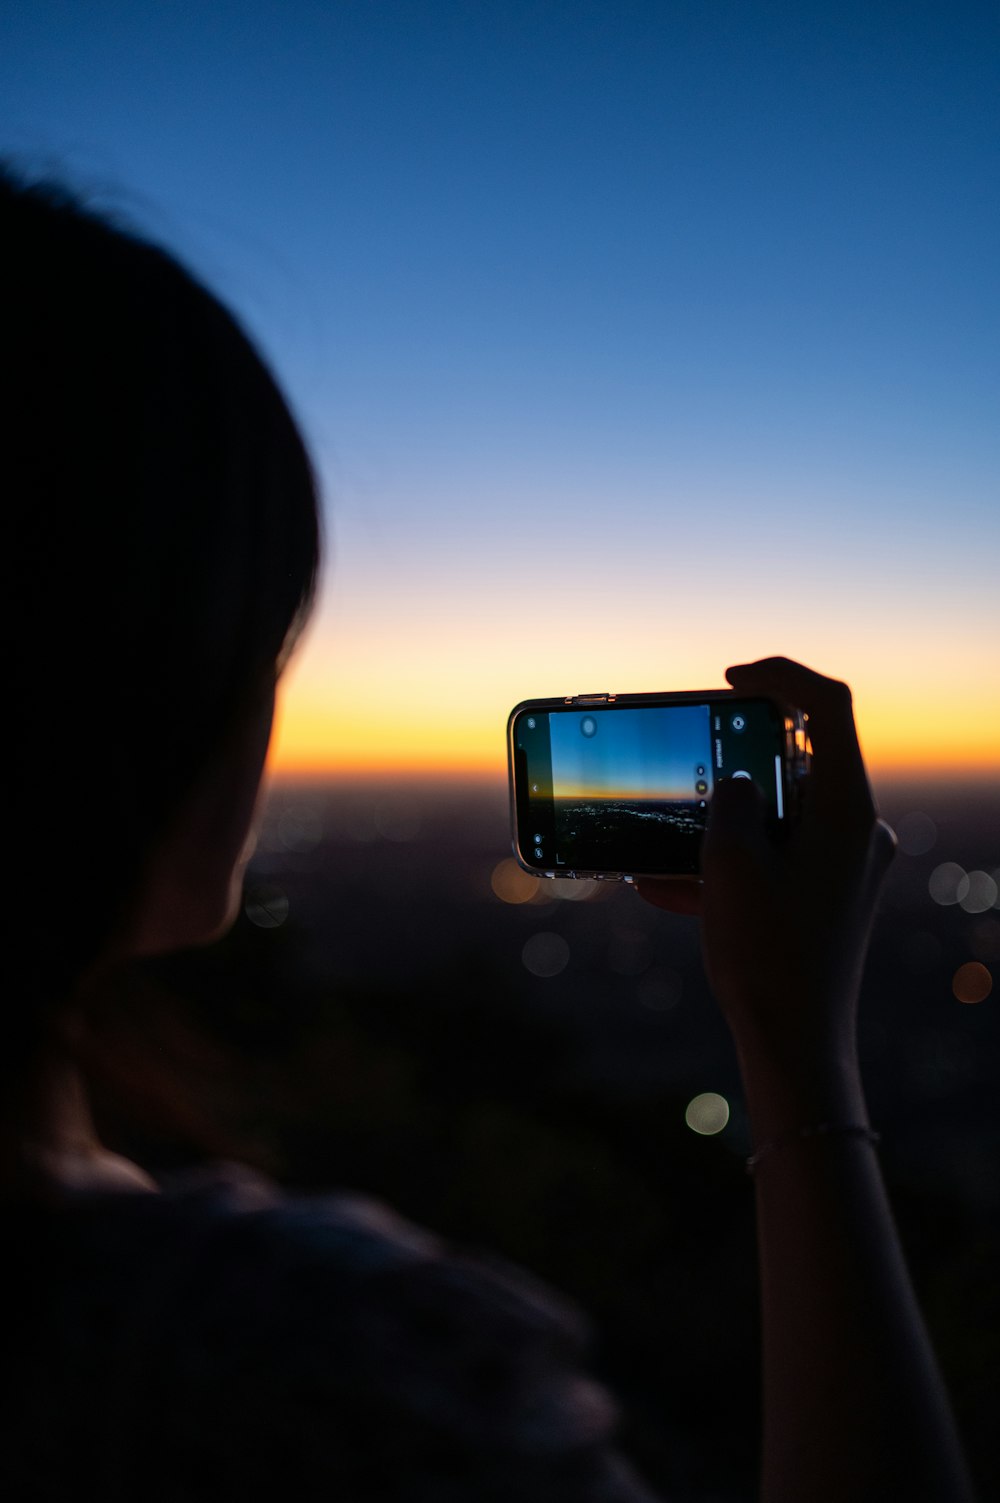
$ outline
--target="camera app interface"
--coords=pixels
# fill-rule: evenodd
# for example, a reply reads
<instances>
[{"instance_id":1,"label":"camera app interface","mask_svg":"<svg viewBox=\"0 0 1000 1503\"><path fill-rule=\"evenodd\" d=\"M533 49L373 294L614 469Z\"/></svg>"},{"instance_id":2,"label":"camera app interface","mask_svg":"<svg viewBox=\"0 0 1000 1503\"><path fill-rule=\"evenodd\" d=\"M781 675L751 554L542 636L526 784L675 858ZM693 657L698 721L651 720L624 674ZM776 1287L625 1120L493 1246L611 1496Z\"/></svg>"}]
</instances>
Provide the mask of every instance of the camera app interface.
<instances>
[{"instance_id":1,"label":"camera app interface","mask_svg":"<svg viewBox=\"0 0 1000 1503\"><path fill-rule=\"evenodd\" d=\"M781 816L781 764L774 720L769 707L759 702L737 702L675 705L574 707L520 717L515 740L526 771L528 797L520 834L521 854L530 864L544 870L695 873L714 780L723 776L752 777Z\"/></svg>"}]
</instances>

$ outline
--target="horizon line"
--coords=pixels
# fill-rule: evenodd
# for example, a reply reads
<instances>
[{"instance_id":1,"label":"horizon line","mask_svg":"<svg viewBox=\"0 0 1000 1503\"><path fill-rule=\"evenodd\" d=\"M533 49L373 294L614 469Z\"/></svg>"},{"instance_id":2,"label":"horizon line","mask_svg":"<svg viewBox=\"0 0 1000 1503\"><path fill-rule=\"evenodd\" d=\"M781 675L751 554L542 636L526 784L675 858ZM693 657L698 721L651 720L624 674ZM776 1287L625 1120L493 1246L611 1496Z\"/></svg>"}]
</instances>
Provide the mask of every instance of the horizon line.
<instances>
[{"instance_id":1,"label":"horizon line","mask_svg":"<svg viewBox=\"0 0 1000 1503\"><path fill-rule=\"evenodd\" d=\"M450 783L507 785L507 766L502 764L358 763L289 764L279 762L267 768L267 781L287 783L301 782L364 783L384 782L392 780L436 784ZM1000 802L1000 780L995 764L875 764L868 765L868 773L873 782L899 784L992 785ZM621 796L650 797L642 794Z\"/></svg>"}]
</instances>

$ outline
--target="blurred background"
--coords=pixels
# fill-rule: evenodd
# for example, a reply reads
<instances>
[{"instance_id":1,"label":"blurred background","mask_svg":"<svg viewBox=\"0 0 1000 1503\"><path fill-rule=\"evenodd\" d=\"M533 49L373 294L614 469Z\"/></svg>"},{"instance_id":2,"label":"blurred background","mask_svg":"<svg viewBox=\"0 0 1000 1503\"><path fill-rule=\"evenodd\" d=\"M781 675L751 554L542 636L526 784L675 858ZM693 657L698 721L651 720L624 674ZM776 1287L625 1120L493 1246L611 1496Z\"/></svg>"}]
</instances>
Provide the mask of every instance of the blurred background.
<instances>
[{"instance_id":1,"label":"blurred background","mask_svg":"<svg viewBox=\"0 0 1000 1503\"><path fill-rule=\"evenodd\" d=\"M707 0L649 3L405 3L401 0L34 4L0 7L0 148L29 171L69 178L93 201L177 249L246 321L288 391L313 449L327 507L328 560L319 610L285 683L264 828L240 924L223 946L158 968L148 988L180 995L238 1067L222 1074L200 1053L185 1062L205 1110L279 1176L312 1189L345 1182L389 1197L412 1216L527 1265L573 1296L594 1317L596 1365L625 1401L627 1446L657 1485L679 1497L750 1498L757 1418L752 1197L741 1163L748 1144L732 1052L702 980L696 930L607 885L537 883L509 860L504 728L510 706L531 695L719 686L726 664L780 651L850 680L877 795L901 838L869 964L861 1034L867 1077L901 1229L981 1479L989 1484L997 1376L1000 924L998 342L1000 20L994 5Z\"/></svg>"}]
</instances>

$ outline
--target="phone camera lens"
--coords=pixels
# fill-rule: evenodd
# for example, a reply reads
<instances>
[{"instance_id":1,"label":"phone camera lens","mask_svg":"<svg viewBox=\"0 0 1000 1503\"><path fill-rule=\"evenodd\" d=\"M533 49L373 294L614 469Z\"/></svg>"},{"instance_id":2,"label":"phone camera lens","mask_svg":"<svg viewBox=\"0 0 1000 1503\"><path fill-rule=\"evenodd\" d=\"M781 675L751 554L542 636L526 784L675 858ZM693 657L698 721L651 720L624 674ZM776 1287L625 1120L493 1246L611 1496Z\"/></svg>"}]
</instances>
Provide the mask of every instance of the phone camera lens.
<instances>
[{"instance_id":1,"label":"phone camera lens","mask_svg":"<svg viewBox=\"0 0 1000 1503\"><path fill-rule=\"evenodd\" d=\"M535 729L536 725L536 721L534 717L529 717L526 721L526 725L529 730Z\"/></svg>"}]
</instances>

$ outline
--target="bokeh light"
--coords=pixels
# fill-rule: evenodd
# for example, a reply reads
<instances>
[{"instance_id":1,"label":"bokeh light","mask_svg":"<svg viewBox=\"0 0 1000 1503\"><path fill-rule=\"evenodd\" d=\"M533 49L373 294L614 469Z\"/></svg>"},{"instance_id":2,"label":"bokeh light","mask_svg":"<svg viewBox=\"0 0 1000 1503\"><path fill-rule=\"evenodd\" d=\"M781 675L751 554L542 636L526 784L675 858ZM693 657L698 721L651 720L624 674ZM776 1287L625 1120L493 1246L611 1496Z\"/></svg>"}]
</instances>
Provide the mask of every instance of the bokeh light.
<instances>
[{"instance_id":1,"label":"bokeh light","mask_svg":"<svg viewBox=\"0 0 1000 1503\"><path fill-rule=\"evenodd\" d=\"M523 870L513 858L504 858L494 868L491 875L491 886L494 893L502 902L513 905L520 905L531 901L538 891L541 884L539 878Z\"/></svg>"},{"instance_id":2,"label":"bokeh light","mask_svg":"<svg viewBox=\"0 0 1000 1503\"><path fill-rule=\"evenodd\" d=\"M716 1092L705 1092L696 1096L689 1102L685 1111L685 1123L691 1130L701 1135L714 1135L722 1131L729 1122L730 1110L727 1100Z\"/></svg>"},{"instance_id":3,"label":"bokeh light","mask_svg":"<svg viewBox=\"0 0 1000 1503\"><path fill-rule=\"evenodd\" d=\"M341 826L343 835L352 842L361 845L370 845L378 839L378 832L375 825L373 808L370 799L359 796L344 809L341 816Z\"/></svg>"},{"instance_id":4,"label":"bokeh light","mask_svg":"<svg viewBox=\"0 0 1000 1503\"><path fill-rule=\"evenodd\" d=\"M300 809L285 809L277 817L274 831L275 839L282 849L295 853L303 853L315 849L323 837L323 823L317 812L307 808Z\"/></svg>"},{"instance_id":5,"label":"bokeh light","mask_svg":"<svg viewBox=\"0 0 1000 1503\"><path fill-rule=\"evenodd\" d=\"M570 951L566 940L560 935L545 930L531 937L524 946L522 952L522 962L527 970L536 977L549 978L560 974L566 967L569 961Z\"/></svg>"},{"instance_id":6,"label":"bokeh light","mask_svg":"<svg viewBox=\"0 0 1000 1503\"><path fill-rule=\"evenodd\" d=\"M981 1002L989 996L992 990L992 975L985 965L976 961L970 961L960 966L955 973L952 982L952 990L957 1000L963 1003L972 1004Z\"/></svg>"},{"instance_id":7,"label":"bokeh light","mask_svg":"<svg viewBox=\"0 0 1000 1503\"><path fill-rule=\"evenodd\" d=\"M968 888L959 899L959 904L964 911L973 914L982 914L996 905L998 894L998 884L990 874L982 870L973 870L968 873Z\"/></svg>"},{"instance_id":8,"label":"bokeh light","mask_svg":"<svg viewBox=\"0 0 1000 1503\"><path fill-rule=\"evenodd\" d=\"M421 828L420 814L408 799L390 797L377 800L373 810L373 820L377 834L387 841L398 843L404 843L415 839Z\"/></svg>"},{"instance_id":9,"label":"bokeh light","mask_svg":"<svg viewBox=\"0 0 1000 1503\"><path fill-rule=\"evenodd\" d=\"M931 898L940 906L950 906L960 903L969 890L969 878L964 869L956 862L945 862L934 868L928 882L928 888Z\"/></svg>"},{"instance_id":10,"label":"bokeh light","mask_svg":"<svg viewBox=\"0 0 1000 1503\"><path fill-rule=\"evenodd\" d=\"M640 977L636 990L636 996L640 1005L654 1012L665 1012L676 1006L683 994L683 980L675 971L660 967L653 967Z\"/></svg>"},{"instance_id":11,"label":"bokeh light","mask_svg":"<svg viewBox=\"0 0 1000 1503\"><path fill-rule=\"evenodd\" d=\"M555 899L572 902L590 901L608 895L611 890L610 884L592 879L557 878L545 879L543 896L550 900Z\"/></svg>"},{"instance_id":12,"label":"bokeh light","mask_svg":"<svg viewBox=\"0 0 1000 1503\"><path fill-rule=\"evenodd\" d=\"M937 839L937 827L933 820L923 811L913 811L901 817L895 827L899 850L904 854L914 856L925 854L933 848Z\"/></svg>"},{"instance_id":13,"label":"bokeh light","mask_svg":"<svg viewBox=\"0 0 1000 1503\"><path fill-rule=\"evenodd\" d=\"M256 886L247 892L244 901L244 911L248 920L257 927L263 929L275 929L281 927L286 921L289 911L289 900L286 893L279 887L271 884Z\"/></svg>"},{"instance_id":14,"label":"bokeh light","mask_svg":"<svg viewBox=\"0 0 1000 1503\"><path fill-rule=\"evenodd\" d=\"M625 926L617 926L611 935L608 950L608 967L617 974L624 976L640 976L648 969L652 962L653 954L650 938L644 930Z\"/></svg>"}]
</instances>

